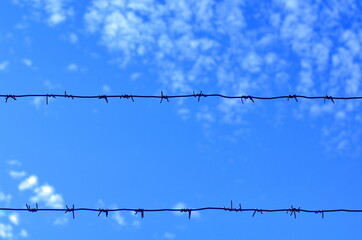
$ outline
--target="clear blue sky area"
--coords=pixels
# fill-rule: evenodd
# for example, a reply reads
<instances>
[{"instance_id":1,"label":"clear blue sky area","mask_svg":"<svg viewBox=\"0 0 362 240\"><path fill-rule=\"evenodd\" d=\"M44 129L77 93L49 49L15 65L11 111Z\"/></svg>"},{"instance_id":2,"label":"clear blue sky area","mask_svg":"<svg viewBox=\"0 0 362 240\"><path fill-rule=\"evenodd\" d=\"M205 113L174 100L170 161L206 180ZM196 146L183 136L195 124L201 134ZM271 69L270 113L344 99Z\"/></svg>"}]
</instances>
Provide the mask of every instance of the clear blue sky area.
<instances>
[{"instance_id":1,"label":"clear blue sky area","mask_svg":"<svg viewBox=\"0 0 362 240\"><path fill-rule=\"evenodd\" d=\"M169 208L228 207L231 200L245 208L274 209L294 207L316 210L345 208L362 209L362 114L361 100L331 101L299 99L298 103L293 100L246 101L210 98L171 99L160 104L158 99L112 99L75 99L51 98L47 106L44 98L0 99L0 207L23 208L28 204L42 208L64 208L68 206L95 208ZM284 0L267 1L209 0L96 0L86 1L64 0L1 0L0 8L0 94L57 94L92 95L120 94L159 95L161 90L168 95L197 92L233 95L272 96L295 94L314 96L330 95L344 97L362 95L362 18L360 1L314 1ZM129 212L102 214L98 217L96 212L76 212L76 218L62 212L22 212L0 211L0 239L260 239L361 239L362 213L326 213L323 220L321 214L299 213L296 219L282 212L257 214L252 218L252 212L205 211L193 213L190 220L187 213L146 213L144 218Z\"/></svg>"}]
</instances>

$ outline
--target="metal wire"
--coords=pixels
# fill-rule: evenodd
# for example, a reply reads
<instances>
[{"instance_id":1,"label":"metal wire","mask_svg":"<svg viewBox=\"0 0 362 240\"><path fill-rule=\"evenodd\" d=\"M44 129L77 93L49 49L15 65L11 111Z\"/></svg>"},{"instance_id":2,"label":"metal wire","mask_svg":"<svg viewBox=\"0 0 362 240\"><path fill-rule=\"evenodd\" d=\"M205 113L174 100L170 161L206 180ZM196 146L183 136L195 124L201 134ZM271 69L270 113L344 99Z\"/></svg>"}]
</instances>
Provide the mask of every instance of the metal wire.
<instances>
[{"instance_id":1,"label":"metal wire","mask_svg":"<svg viewBox=\"0 0 362 240\"><path fill-rule=\"evenodd\" d=\"M133 212L136 214L140 214L143 219L146 212L173 212L188 213L188 218L190 219L193 212L206 211L216 211L239 212L251 212L253 217L258 213L262 214L265 213L269 213L284 212L292 217L296 218L298 213L310 213L321 214L322 218L324 218L325 213L335 213L339 212L356 213L362 213L362 209L339 209L319 210L315 210L301 209L300 207L296 208L292 206L290 208L274 209L243 208L239 203L237 207L233 206L232 200L229 207L212 207L190 208L171 208L153 209L131 208L116 208L112 209L96 208L75 208L74 203L71 208L66 205L66 208L39 208L37 203L33 209L30 205L26 204L26 208L0 208L0 211L19 211L35 213L36 212L50 212L52 211L68 213L72 213L73 220L75 217L75 212L81 211L85 211L96 212L99 217L103 212L107 218L110 212Z\"/></svg>"},{"instance_id":2,"label":"metal wire","mask_svg":"<svg viewBox=\"0 0 362 240\"><path fill-rule=\"evenodd\" d=\"M253 102L256 100L264 100L287 99L287 100L294 99L297 103L299 99L308 99L310 100L323 99L325 103L327 99L328 100L335 104L335 100L362 100L362 96L341 97L329 96L330 95L322 96L318 96L292 95L286 95L267 97L254 96L248 95L234 96L219 94L205 94L201 91L198 93L193 92L192 94L176 95L166 95L161 91L160 95L135 95L131 94L113 95L71 95L66 92L63 94L20 94L16 95L10 94L0 94L0 98L4 98L6 103L7 103L9 99L16 100L20 98L39 97L45 98L46 104L48 104L50 98L61 98L82 99L104 99L108 103L110 98L130 99L134 102L136 98L156 99L160 99L161 104L165 99L168 103L170 99L181 98L197 98L198 102L202 98L211 97L215 97L227 99L240 99L243 104L245 101L249 100Z\"/></svg>"}]
</instances>

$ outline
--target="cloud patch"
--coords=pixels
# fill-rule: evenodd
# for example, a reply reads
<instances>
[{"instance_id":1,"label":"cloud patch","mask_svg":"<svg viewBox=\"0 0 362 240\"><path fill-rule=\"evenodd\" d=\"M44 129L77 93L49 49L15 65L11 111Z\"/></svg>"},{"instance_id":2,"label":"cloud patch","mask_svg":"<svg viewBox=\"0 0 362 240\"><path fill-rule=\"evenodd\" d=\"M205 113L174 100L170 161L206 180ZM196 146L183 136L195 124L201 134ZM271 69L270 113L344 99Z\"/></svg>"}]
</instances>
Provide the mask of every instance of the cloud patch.
<instances>
[{"instance_id":1,"label":"cloud patch","mask_svg":"<svg viewBox=\"0 0 362 240\"><path fill-rule=\"evenodd\" d=\"M73 72L77 71L79 68L77 64L73 63L70 64L66 67L68 71Z\"/></svg>"},{"instance_id":2,"label":"cloud patch","mask_svg":"<svg viewBox=\"0 0 362 240\"><path fill-rule=\"evenodd\" d=\"M328 8L324 2L288 0L263 1L257 4L246 1L223 1L205 0L193 2L183 0L179 1L157 1L153 0L129 1L93 0L84 17L88 31L94 34L99 34L102 44L121 58L121 66L125 66L131 62L159 69L159 78L165 89L175 93L190 93L196 89L221 92L233 95L253 94L263 95L277 93L316 95L361 95L362 59L360 52L362 44L360 27L362 19L350 16L359 16L360 8L355 4L346 5L333 2ZM202 109L194 116L210 125L220 122L231 124L245 122L246 106L239 102L221 101L216 108L209 108L207 113ZM317 116L326 116L341 111L347 107L344 103L333 106L333 112L324 107L309 106L302 103L299 110L301 115ZM361 110L361 103L352 103L350 114ZM339 119L355 125L346 112L345 117ZM185 114L180 110L180 116L185 118ZM211 122L210 116L215 116ZM342 15L345 20L341 21Z\"/></svg>"},{"instance_id":3,"label":"cloud patch","mask_svg":"<svg viewBox=\"0 0 362 240\"><path fill-rule=\"evenodd\" d=\"M38 177L34 175L29 176L27 179L26 179L21 182L18 187L19 190L22 191L30 189L33 189L38 183Z\"/></svg>"},{"instance_id":4,"label":"cloud patch","mask_svg":"<svg viewBox=\"0 0 362 240\"><path fill-rule=\"evenodd\" d=\"M19 218L18 214L14 213L10 214L8 217L10 222L15 225L19 225Z\"/></svg>"},{"instance_id":5,"label":"cloud patch","mask_svg":"<svg viewBox=\"0 0 362 240\"><path fill-rule=\"evenodd\" d=\"M0 71L2 71L6 70L9 64L9 62L7 61L2 61L4 62L0 62Z\"/></svg>"},{"instance_id":6,"label":"cloud patch","mask_svg":"<svg viewBox=\"0 0 362 240\"><path fill-rule=\"evenodd\" d=\"M26 176L26 172L24 171L13 171L13 170L9 172L9 174L12 178L17 179L21 178L25 176Z\"/></svg>"},{"instance_id":7,"label":"cloud patch","mask_svg":"<svg viewBox=\"0 0 362 240\"><path fill-rule=\"evenodd\" d=\"M23 60L22 58L22 62L25 66L30 67L31 67L33 63L31 63L33 62L29 59L24 58Z\"/></svg>"},{"instance_id":8,"label":"cloud patch","mask_svg":"<svg viewBox=\"0 0 362 240\"><path fill-rule=\"evenodd\" d=\"M2 192L0 192L0 201L2 201L8 203L11 201L12 196L10 194L6 194Z\"/></svg>"},{"instance_id":9,"label":"cloud patch","mask_svg":"<svg viewBox=\"0 0 362 240\"><path fill-rule=\"evenodd\" d=\"M54 26L59 24L65 21L71 16L73 15L73 9L69 6L72 1L70 0L14 0L15 3L22 5L29 5L31 6L38 11L39 11L46 15L46 18L49 25Z\"/></svg>"},{"instance_id":10,"label":"cloud patch","mask_svg":"<svg viewBox=\"0 0 362 240\"><path fill-rule=\"evenodd\" d=\"M45 184L34 189L34 193L35 195L30 198L31 201L35 203L44 203L47 207L56 208L60 208L64 207L63 197L59 194L55 193L54 187L51 186L47 184Z\"/></svg>"},{"instance_id":11,"label":"cloud patch","mask_svg":"<svg viewBox=\"0 0 362 240\"><path fill-rule=\"evenodd\" d=\"M11 225L10 224L6 224L0 223L0 238L7 239L12 239L13 237L13 229Z\"/></svg>"}]
</instances>

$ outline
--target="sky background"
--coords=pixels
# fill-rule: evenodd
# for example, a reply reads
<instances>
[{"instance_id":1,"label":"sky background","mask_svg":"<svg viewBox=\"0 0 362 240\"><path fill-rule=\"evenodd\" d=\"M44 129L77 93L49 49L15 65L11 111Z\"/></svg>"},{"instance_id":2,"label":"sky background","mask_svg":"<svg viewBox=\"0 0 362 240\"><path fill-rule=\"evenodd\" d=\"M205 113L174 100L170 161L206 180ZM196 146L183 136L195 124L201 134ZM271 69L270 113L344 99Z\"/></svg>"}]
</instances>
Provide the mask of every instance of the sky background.
<instances>
[{"instance_id":1,"label":"sky background","mask_svg":"<svg viewBox=\"0 0 362 240\"><path fill-rule=\"evenodd\" d=\"M186 99L160 103L158 99L110 99L108 105L103 99L50 99L47 106L44 98L27 98L0 102L0 206L20 208L37 203L40 208L63 208L67 206L98 208L191 208L210 206L229 206L231 200L245 208L287 208L291 206L309 209L362 208L362 161L362 101L344 101L302 100L298 102L285 100L245 102L216 98ZM159 95L161 90L167 95L197 92L239 95L271 96L292 94L345 96L361 96L362 44L362 5L360 1L346 0L311 1L285 0L266 1L210 0L189 1L183 0L96 0L86 1L64 0L0 0L0 94L62 94L85 95L122 94ZM75 221L70 214L52 212L0 212L0 239L301 239L361 239L362 214L353 213L329 213L322 219L320 214L300 214L295 219L283 213L257 214L210 211L193 214L189 221L187 213L147 213L143 219L132 213L112 213L107 217L87 212L77 212Z\"/></svg>"}]
</instances>

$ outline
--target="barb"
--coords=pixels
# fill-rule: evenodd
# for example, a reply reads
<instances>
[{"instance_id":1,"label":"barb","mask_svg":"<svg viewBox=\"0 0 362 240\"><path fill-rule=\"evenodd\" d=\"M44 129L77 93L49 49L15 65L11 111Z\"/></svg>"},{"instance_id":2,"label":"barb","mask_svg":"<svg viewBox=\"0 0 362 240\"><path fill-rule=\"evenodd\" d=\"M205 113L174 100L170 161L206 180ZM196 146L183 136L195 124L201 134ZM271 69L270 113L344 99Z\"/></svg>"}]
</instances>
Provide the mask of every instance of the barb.
<instances>
[{"instance_id":1,"label":"barb","mask_svg":"<svg viewBox=\"0 0 362 240\"><path fill-rule=\"evenodd\" d=\"M101 208L97 211L99 211L98 216L99 217L103 211L105 213L106 217L108 217L109 209L101 209Z\"/></svg>"},{"instance_id":2,"label":"barb","mask_svg":"<svg viewBox=\"0 0 362 240\"><path fill-rule=\"evenodd\" d=\"M135 211L135 215L137 215L140 211L141 215L141 218L144 218L144 209L138 209L136 210Z\"/></svg>"},{"instance_id":3,"label":"barb","mask_svg":"<svg viewBox=\"0 0 362 240\"><path fill-rule=\"evenodd\" d=\"M56 98L56 96L52 94L47 94L45 95L46 101L46 105L48 105L49 101L49 97ZM14 95L13 96L14 98Z\"/></svg>"},{"instance_id":4,"label":"barb","mask_svg":"<svg viewBox=\"0 0 362 240\"><path fill-rule=\"evenodd\" d=\"M290 209L286 211L287 215L290 211L290 216L294 216L295 220L296 218L296 213L299 213L300 211L300 206L298 209L293 207L293 206L292 204Z\"/></svg>"},{"instance_id":5,"label":"barb","mask_svg":"<svg viewBox=\"0 0 362 240\"><path fill-rule=\"evenodd\" d=\"M97 98L101 99L105 99L106 103L108 103L108 96L106 95L101 95Z\"/></svg>"},{"instance_id":6,"label":"barb","mask_svg":"<svg viewBox=\"0 0 362 240\"><path fill-rule=\"evenodd\" d=\"M34 212L33 213L38 211L39 210L38 205L39 204L36 204L36 208L31 208L31 206L27 204L26 205L26 210L30 212Z\"/></svg>"},{"instance_id":7,"label":"barb","mask_svg":"<svg viewBox=\"0 0 362 240\"><path fill-rule=\"evenodd\" d=\"M125 95L120 95L119 97L120 99L124 98L127 99L131 98L132 102L134 102L134 99L132 95L131 95L123 94Z\"/></svg>"},{"instance_id":8,"label":"barb","mask_svg":"<svg viewBox=\"0 0 362 240\"><path fill-rule=\"evenodd\" d=\"M146 212L175 212L188 213L188 218L190 219L193 212L206 211L216 211L239 212L241 213L246 212L251 212L253 217L255 217L256 213L264 214L265 213L269 213L284 212L295 218L297 217L297 212L298 214L305 213L310 213L321 214L323 220L326 213L336 213L340 212L355 213L362 213L362 209L340 209L318 210L303 209L299 207L295 208L292 204L289 208L273 209L247 208L242 208L240 203L236 209L231 200L230 207L212 207L190 208L168 208L154 209L132 208L116 208L112 209L94 208L75 208L73 203L71 208L66 205L64 209L60 208L39 208L37 203L33 209L30 205L26 204L26 208L0 208L0 211L22 211L34 213L41 212L61 211L66 214L70 212L72 213L72 218L75 219L75 211L86 211L97 212L99 217L104 212L106 217L112 212L134 212L136 216L139 212L142 218L144 218Z\"/></svg>"},{"instance_id":9,"label":"barb","mask_svg":"<svg viewBox=\"0 0 362 240\"><path fill-rule=\"evenodd\" d=\"M267 97L257 96L244 95L238 96L225 95L221 94L205 94L201 91L198 93L192 92L192 94L170 95L166 95L162 90L159 95L132 95L128 94L114 95L69 95L65 90L64 94L21 94L17 95L9 94L0 94L0 98L4 98L6 104L10 98L11 99L16 100L20 98L41 97L46 98L46 104L48 104L48 98L61 98L82 99L104 99L108 103L110 98L128 99L130 98L133 103L135 98L160 99L161 104L165 99L168 103L171 99L182 98L197 98L198 102L200 102L200 98L210 97L214 97L228 99L240 99L243 104L245 102L250 99L253 103L258 100L267 100L288 99L286 100L294 99L298 104L299 99L318 100L323 100L324 104L329 99L333 104L337 100L362 100L362 96L338 97L331 96L327 95L323 96L319 96L291 95L284 95Z\"/></svg>"},{"instance_id":10,"label":"barb","mask_svg":"<svg viewBox=\"0 0 362 240\"><path fill-rule=\"evenodd\" d=\"M198 102L200 102L200 97L206 97L206 95L202 93L202 91L199 92L201 93L196 94L193 90L193 96L198 98Z\"/></svg>"},{"instance_id":11,"label":"barb","mask_svg":"<svg viewBox=\"0 0 362 240\"><path fill-rule=\"evenodd\" d=\"M5 98L5 103L7 103L9 98L14 99L12 100L16 100L16 97L13 95L6 95Z\"/></svg>"},{"instance_id":12,"label":"barb","mask_svg":"<svg viewBox=\"0 0 362 240\"><path fill-rule=\"evenodd\" d=\"M69 208L66 204L67 211L66 209L65 213L72 212L72 216L74 220L75 218L75 212L74 203L72 207L73 208Z\"/></svg>"},{"instance_id":13,"label":"barb","mask_svg":"<svg viewBox=\"0 0 362 240\"><path fill-rule=\"evenodd\" d=\"M167 102L169 102L169 100L168 96L164 95L162 90L161 92L161 98L160 102L161 104L164 98L165 100L166 98Z\"/></svg>"}]
</instances>

